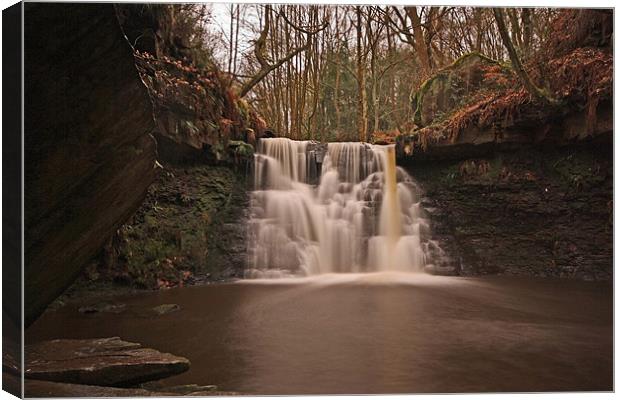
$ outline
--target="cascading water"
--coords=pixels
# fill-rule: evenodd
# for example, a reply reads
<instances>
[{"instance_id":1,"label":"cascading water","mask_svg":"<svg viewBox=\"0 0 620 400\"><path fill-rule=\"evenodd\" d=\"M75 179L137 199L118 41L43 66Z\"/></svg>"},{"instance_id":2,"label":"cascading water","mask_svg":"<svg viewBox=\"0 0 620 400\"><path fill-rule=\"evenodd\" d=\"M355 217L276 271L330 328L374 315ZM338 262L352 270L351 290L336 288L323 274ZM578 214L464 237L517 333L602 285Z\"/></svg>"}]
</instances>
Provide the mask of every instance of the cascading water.
<instances>
[{"instance_id":1,"label":"cascading water","mask_svg":"<svg viewBox=\"0 0 620 400\"><path fill-rule=\"evenodd\" d=\"M428 232L428 221L421 217L418 190L412 178L402 169L396 166L394 145L382 146L356 142L346 143L328 143L326 151L318 143L280 138L261 139L255 159L255 188L251 196L251 214L249 234L249 262L248 277L272 277L313 275L325 273L390 271L421 271L428 260L421 236ZM321 163L319 185L311 184L319 170Z\"/></svg>"}]
</instances>

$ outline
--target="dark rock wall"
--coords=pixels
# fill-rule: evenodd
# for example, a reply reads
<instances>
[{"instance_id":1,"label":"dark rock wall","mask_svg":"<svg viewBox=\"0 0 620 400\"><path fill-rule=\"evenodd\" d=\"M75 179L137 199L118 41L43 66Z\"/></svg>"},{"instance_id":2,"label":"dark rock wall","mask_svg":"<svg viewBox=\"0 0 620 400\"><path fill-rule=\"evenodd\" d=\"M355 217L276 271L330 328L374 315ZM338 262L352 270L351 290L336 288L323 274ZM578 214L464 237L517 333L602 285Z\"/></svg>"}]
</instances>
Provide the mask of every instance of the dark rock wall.
<instances>
[{"instance_id":1,"label":"dark rock wall","mask_svg":"<svg viewBox=\"0 0 620 400\"><path fill-rule=\"evenodd\" d=\"M462 275L499 274L569 277L591 280L607 280L612 278L613 257L613 158L611 143L584 143L567 147L524 147L519 150L495 152L459 160L407 162L406 167L426 191L425 207L431 216L434 234L459 268Z\"/></svg>"},{"instance_id":2,"label":"dark rock wall","mask_svg":"<svg viewBox=\"0 0 620 400\"><path fill-rule=\"evenodd\" d=\"M25 314L27 325L42 312L44 308L72 282L86 262L98 251L112 234L139 206L155 176L156 143L150 134L154 128L151 102L135 67L132 51L119 26L114 6L101 4L59 4L29 3L25 6L25 215Z\"/></svg>"},{"instance_id":3,"label":"dark rock wall","mask_svg":"<svg viewBox=\"0 0 620 400\"><path fill-rule=\"evenodd\" d=\"M135 214L126 222L87 269L84 278L88 281L105 283L111 281L149 289L180 286L205 281L225 280L235 277L241 277L247 261L246 234L248 200L247 193L246 171L223 165L175 165L163 162L164 170L149 188L146 199Z\"/></svg>"}]
</instances>

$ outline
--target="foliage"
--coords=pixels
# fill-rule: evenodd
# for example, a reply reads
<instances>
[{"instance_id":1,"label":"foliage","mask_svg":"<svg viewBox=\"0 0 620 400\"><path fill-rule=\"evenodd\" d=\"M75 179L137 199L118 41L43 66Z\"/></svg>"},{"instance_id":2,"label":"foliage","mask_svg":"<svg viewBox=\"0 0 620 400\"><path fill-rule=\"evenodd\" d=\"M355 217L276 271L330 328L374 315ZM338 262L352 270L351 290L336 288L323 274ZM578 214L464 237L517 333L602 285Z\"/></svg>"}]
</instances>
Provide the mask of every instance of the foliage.
<instances>
[{"instance_id":1,"label":"foliage","mask_svg":"<svg viewBox=\"0 0 620 400\"><path fill-rule=\"evenodd\" d=\"M150 188L145 202L129 222L122 226L114 240L115 244L107 251L115 254L115 261L99 267L99 278L104 281L118 281L142 288L152 289L181 286L205 275L215 279L221 278L229 266L219 262L220 252L230 244L221 229L223 223L232 221L242 212L245 180L229 168L214 166L200 166L180 168L166 166L165 171Z\"/></svg>"},{"instance_id":2,"label":"foliage","mask_svg":"<svg viewBox=\"0 0 620 400\"><path fill-rule=\"evenodd\" d=\"M191 64L165 56L158 58L149 53L136 51L135 55L138 68L148 88L154 103L156 118L161 120L160 127L163 135L171 136L199 148L205 145L209 146L214 157L219 160L227 158L228 140L247 140L246 134L248 130L261 133L264 128L264 122L256 112L245 101L238 99L225 80L217 69L201 69Z\"/></svg>"},{"instance_id":3,"label":"foliage","mask_svg":"<svg viewBox=\"0 0 620 400\"><path fill-rule=\"evenodd\" d=\"M446 140L454 143L462 131L469 128L486 129L495 129L499 132L503 128L514 125L517 119L527 116L540 120L573 111L587 110L588 130L591 131L596 123L596 110L599 103L612 97L613 57L605 48L580 47L570 51L562 44L560 51L546 51L525 66L530 77L558 100L558 105L546 105L538 103L513 76L507 66L499 63L488 65L476 66L480 71L482 78L479 85L473 88L463 103L454 105L447 113L435 115L430 124L416 131L411 137L415 144L425 150L430 143ZM446 78L444 71L440 71L437 75L430 78L422 84L416 96L422 100L431 91L435 81L444 82ZM545 54L555 54L559 52L564 55L546 60L540 58ZM559 15L558 20L565 21L568 15L574 17L574 13L568 11ZM548 43L558 45L555 31ZM420 100L416 100L418 109L422 109ZM564 24L555 23L555 29Z\"/></svg>"},{"instance_id":4,"label":"foliage","mask_svg":"<svg viewBox=\"0 0 620 400\"><path fill-rule=\"evenodd\" d=\"M488 84L490 77L488 67L492 67L495 80L495 86L508 83L507 74L509 67L477 52L472 52L462 56L424 81L414 95L412 102L414 110L414 122L419 125L424 125L423 116L425 105L429 105L433 108L430 120L437 120L437 113L443 114L451 108L457 108L467 101L471 93L477 91L481 84ZM428 103L424 101L427 96L431 97Z\"/></svg>"}]
</instances>

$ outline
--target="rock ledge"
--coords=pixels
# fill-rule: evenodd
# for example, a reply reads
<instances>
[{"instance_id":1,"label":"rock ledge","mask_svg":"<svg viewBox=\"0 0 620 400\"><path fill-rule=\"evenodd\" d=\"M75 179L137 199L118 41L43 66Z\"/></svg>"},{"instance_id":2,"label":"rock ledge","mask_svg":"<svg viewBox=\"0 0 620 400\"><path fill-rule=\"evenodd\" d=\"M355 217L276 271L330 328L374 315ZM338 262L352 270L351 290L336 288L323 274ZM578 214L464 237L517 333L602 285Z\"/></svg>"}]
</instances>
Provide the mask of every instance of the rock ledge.
<instances>
[{"instance_id":1,"label":"rock ledge","mask_svg":"<svg viewBox=\"0 0 620 400\"><path fill-rule=\"evenodd\" d=\"M92 385L125 387L163 378L184 372L189 369L190 362L185 358L143 347L140 344L124 341L117 337L94 339L61 339L42 342L26 346L25 351L26 364L25 378L58 382Z\"/></svg>"}]
</instances>

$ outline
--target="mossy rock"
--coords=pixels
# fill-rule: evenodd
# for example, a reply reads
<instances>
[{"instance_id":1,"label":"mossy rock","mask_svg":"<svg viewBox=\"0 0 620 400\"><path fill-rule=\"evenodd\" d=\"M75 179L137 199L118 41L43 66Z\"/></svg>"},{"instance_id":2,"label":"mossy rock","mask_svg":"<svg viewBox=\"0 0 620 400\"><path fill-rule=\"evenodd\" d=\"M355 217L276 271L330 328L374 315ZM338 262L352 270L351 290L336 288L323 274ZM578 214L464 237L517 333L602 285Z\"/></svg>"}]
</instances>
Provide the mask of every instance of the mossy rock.
<instances>
[{"instance_id":1,"label":"mossy rock","mask_svg":"<svg viewBox=\"0 0 620 400\"><path fill-rule=\"evenodd\" d=\"M242 141L229 141L229 148L233 149L233 153L238 156L245 158L249 158L253 156L254 152L254 148L252 145Z\"/></svg>"},{"instance_id":2,"label":"mossy rock","mask_svg":"<svg viewBox=\"0 0 620 400\"><path fill-rule=\"evenodd\" d=\"M145 202L132 220L120 230L118 244L115 250L119 262L113 268L105 267L99 269L102 280L120 281L142 288L172 287L194 279L218 279L230 276L231 269L244 267L232 264L236 259L244 259L243 255L231 254L231 246L245 249L245 237L237 237L236 232L243 231L245 225L239 221L247 205L247 187L245 176L226 166L204 165L177 167L166 165L165 171L152 186Z\"/></svg>"}]
</instances>

